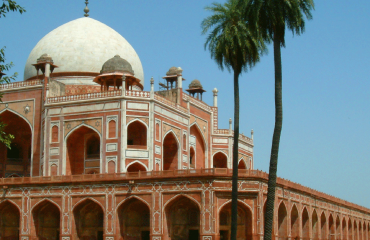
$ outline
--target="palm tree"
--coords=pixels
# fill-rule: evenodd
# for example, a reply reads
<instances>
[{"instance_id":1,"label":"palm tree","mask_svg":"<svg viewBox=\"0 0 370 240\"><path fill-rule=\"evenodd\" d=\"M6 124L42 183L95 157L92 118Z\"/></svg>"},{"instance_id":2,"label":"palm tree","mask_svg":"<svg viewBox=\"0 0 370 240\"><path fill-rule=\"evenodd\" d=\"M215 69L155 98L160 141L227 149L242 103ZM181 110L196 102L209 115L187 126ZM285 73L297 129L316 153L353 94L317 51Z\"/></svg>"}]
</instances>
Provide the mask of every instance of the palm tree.
<instances>
[{"instance_id":1,"label":"palm tree","mask_svg":"<svg viewBox=\"0 0 370 240\"><path fill-rule=\"evenodd\" d=\"M239 0L244 6L244 12L246 19L253 23L254 30L258 31L262 38L267 42L273 42L275 70L275 126L273 135L269 170L268 189L266 207L266 211L264 219L264 240L271 240L273 223L275 195L277 172L278 155L283 116L282 105L282 74L281 51L281 47L285 47L285 30L287 29L298 35L304 32L305 28L305 17L312 20L311 10L314 9L314 0Z\"/></svg>"},{"instance_id":2,"label":"palm tree","mask_svg":"<svg viewBox=\"0 0 370 240\"><path fill-rule=\"evenodd\" d=\"M263 40L252 34L241 10L238 0L228 0L225 4L214 3L204 9L211 11L213 15L208 17L203 20L201 26L203 35L210 31L205 43L205 49L208 47L212 57L222 71L226 67L229 71L233 70L234 76L234 134L233 157L232 192L231 236L231 240L236 240L237 220L237 199L238 193L237 189L238 171L238 152L239 130L239 77L242 72L247 70L254 66L260 59L260 54L265 51L265 46Z\"/></svg>"}]
</instances>

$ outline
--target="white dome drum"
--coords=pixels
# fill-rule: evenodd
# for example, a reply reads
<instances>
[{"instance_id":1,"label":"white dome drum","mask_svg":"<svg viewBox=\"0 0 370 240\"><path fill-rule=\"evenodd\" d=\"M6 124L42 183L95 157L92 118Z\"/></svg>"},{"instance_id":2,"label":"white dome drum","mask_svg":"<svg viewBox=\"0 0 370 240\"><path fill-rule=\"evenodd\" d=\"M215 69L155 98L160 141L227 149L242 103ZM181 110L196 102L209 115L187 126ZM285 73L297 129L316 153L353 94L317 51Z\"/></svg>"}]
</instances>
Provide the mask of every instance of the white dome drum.
<instances>
[{"instance_id":1,"label":"white dome drum","mask_svg":"<svg viewBox=\"0 0 370 240\"><path fill-rule=\"evenodd\" d=\"M135 77L139 79L142 85L144 85L144 75L141 62L136 52L130 44L117 32L108 26L96 20L87 17L83 17L67 23L55 29L42 38L32 50L27 60L24 73L24 81L37 75L36 69L31 65L36 63L38 58L42 55L46 53L51 56L58 68L55 68L54 73L71 73L67 75L72 77L74 72L81 73L99 73L104 63L115 55L119 55L130 63L135 74ZM76 74L76 76L83 76L83 74ZM76 83L80 82L76 78Z\"/></svg>"}]
</instances>

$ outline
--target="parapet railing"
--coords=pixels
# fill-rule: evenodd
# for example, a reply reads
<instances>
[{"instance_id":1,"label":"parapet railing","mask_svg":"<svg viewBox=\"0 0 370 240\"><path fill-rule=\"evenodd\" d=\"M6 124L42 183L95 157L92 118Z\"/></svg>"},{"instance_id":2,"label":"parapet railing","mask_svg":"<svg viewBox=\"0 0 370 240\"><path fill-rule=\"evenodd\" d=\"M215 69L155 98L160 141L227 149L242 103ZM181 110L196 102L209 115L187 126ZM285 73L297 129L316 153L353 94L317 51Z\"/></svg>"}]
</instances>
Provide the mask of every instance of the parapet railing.
<instances>
[{"instance_id":1,"label":"parapet railing","mask_svg":"<svg viewBox=\"0 0 370 240\"><path fill-rule=\"evenodd\" d=\"M214 132L214 134L229 134L229 129L215 129Z\"/></svg>"},{"instance_id":2,"label":"parapet railing","mask_svg":"<svg viewBox=\"0 0 370 240\"><path fill-rule=\"evenodd\" d=\"M214 134L223 134L227 135L232 134L233 136L234 132L232 129L231 134L229 130L230 129L215 129L213 133ZM253 140L252 139L248 137L243 134L240 134L239 137L239 139L247 142L253 144Z\"/></svg>"},{"instance_id":3,"label":"parapet railing","mask_svg":"<svg viewBox=\"0 0 370 240\"><path fill-rule=\"evenodd\" d=\"M125 95L127 96L134 97L149 98L150 98L150 92L144 91L136 91L126 90L126 91Z\"/></svg>"},{"instance_id":4,"label":"parapet railing","mask_svg":"<svg viewBox=\"0 0 370 240\"><path fill-rule=\"evenodd\" d=\"M47 183L70 182L103 181L128 180L142 179L165 178L197 176L221 176L230 177L232 174L232 169L222 168L210 168L208 169L186 169L176 170L154 171L145 171L133 172L105 174L91 174L73 175L51 176L29 177L20 177L4 178L0 178L0 185L22 184L35 183ZM262 171L257 170L253 170L239 169L239 177L258 177L267 179L268 174Z\"/></svg>"},{"instance_id":5,"label":"parapet railing","mask_svg":"<svg viewBox=\"0 0 370 240\"><path fill-rule=\"evenodd\" d=\"M154 97L154 99L159 101L160 102L170 106L185 113L188 113L188 109L183 107L178 104L167 99L157 94L155 94Z\"/></svg>"},{"instance_id":6,"label":"parapet railing","mask_svg":"<svg viewBox=\"0 0 370 240\"><path fill-rule=\"evenodd\" d=\"M122 95L122 91L120 90L115 90L117 91L113 91L101 92L91 93L75 95L68 95L64 96L52 97L47 99L47 103L56 103L72 101L84 100L100 98L113 97L120 96Z\"/></svg>"},{"instance_id":7,"label":"parapet railing","mask_svg":"<svg viewBox=\"0 0 370 240\"><path fill-rule=\"evenodd\" d=\"M19 88L31 86L40 85L42 84L42 80L29 80L27 81L15 82L7 84L1 84L0 86L0 90L10 89L14 89Z\"/></svg>"}]
</instances>

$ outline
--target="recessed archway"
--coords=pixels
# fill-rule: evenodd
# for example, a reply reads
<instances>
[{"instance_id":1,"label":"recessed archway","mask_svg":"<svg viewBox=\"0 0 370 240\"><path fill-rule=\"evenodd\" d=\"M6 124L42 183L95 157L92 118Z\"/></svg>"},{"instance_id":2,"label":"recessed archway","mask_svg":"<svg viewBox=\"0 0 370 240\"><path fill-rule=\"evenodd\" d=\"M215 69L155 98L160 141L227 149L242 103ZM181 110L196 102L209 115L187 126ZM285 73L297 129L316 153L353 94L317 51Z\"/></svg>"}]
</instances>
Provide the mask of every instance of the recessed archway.
<instances>
[{"instance_id":1,"label":"recessed archway","mask_svg":"<svg viewBox=\"0 0 370 240\"><path fill-rule=\"evenodd\" d=\"M348 237L348 233L346 221L344 217L343 216L342 225L342 229L343 239L345 240L349 239Z\"/></svg>"},{"instance_id":2,"label":"recessed archway","mask_svg":"<svg viewBox=\"0 0 370 240\"><path fill-rule=\"evenodd\" d=\"M324 240L324 239L328 239L327 228L327 222L326 217L324 213L325 212L322 212L321 217L321 239Z\"/></svg>"},{"instance_id":3,"label":"recessed archway","mask_svg":"<svg viewBox=\"0 0 370 240\"><path fill-rule=\"evenodd\" d=\"M172 239L199 239L200 233L200 210L198 205L192 200L184 196L180 196L172 200L165 208L166 225L166 230L167 236Z\"/></svg>"},{"instance_id":4,"label":"recessed archway","mask_svg":"<svg viewBox=\"0 0 370 240\"><path fill-rule=\"evenodd\" d=\"M330 240L334 240L335 238L335 225L334 220L332 214L330 214L329 217L329 238Z\"/></svg>"},{"instance_id":5,"label":"recessed archway","mask_svg":"<svg viewBox=\"0 0 370 240\"><path fill-rule=\"evenodd\" d=\"M336 228L335 233L336 231L335 239L340 239L341 234L340 233L340 229L341 231L340 226L340 220L339 216L337 216L335 226L335 230Z\"/></svg>"},{"instance_id":6,"label":"recessed archway","mask_svg":"<svg viewBox=\"0 0 370 240\"><path fill-rule=\"evenodd\" d=\"M20 221L20 212L18 208L12 203L9 201L5 201L0 204L0 235L1 239L6 239L13 240L19 239Z\"/></svg>"},{"instance_id":7,"label":"recessed archway","mask_svg":"<svg viewBox=\"0 0 370 240\"><path fill-rule=\"evenodd\" d=\"M349 217L348 222L348 238L349 240L353 240L353 232L352 225L352 221Z\"/></svg>"},{"instance_id":8,"label":"recessed archway","mask_svg":"<svg viewBox=\"0 0 370 240\"><path fill-rule=\"evenodd\" d=\"M294 204L291 211L291 236L294 240L295 239L299 238L299 217L298 210L295 204Z\"/></svg>"},{"instance_id":9,"label":"recessed archway","mask_svg":"<svg viewBox=\"0 0 370 240\"><path fill-rule=\"evenodd\" d=\"M288 222L287 211L284 203L282 202L279 207L278 210L278 235L279 239L283 239L287 238L288 234Z\"/></svg>"},{"instance_id":10,"label":"recessed archway","mask_svg":"<svg viewBox=\"0 0 370 240\"><path fill-rule=\"evenodd\" d=\"M163 170L173 170L178 169L178 159L179 145L177 140L176 137L173 132L169 132L165 137L163 141Z\"/></svg>"},{"instance_id":11,"label":"recessed archway","mask_svg":"<svg viewBox=\"0 0 370 240\"><path fill-rule=\"evenodd\" d=\"M87 199L80 203L73 209L75 234L76 232L78 239L90 239L103 240L104 215L102 207L97 203L89 199Z\"/></svg>"},{"instance_id":12,"label":"recessed archway","mask_svg":"<svg viewBox=\"0 0 370 240\"><path fill-rule=\"evenodd\" d=\"M136 198L132 198L125 201L123 204L119 206L117 210L119 226L119 230L120 236L124 239L131 239L150 240L150 210L148 206L144 203Z\"/></svg>"},{"instance_id":13,"label":"recessed archway","mask_svg":"<svg viewBox=\"0 0 370 240\"><path fill-rule=\"evenodd\" d=\"M127 126L127 147L129 148L133 148L142 149L147 147L147 127L141 121L137 120L132 122Z\"/></svg>"},{"instance_id":14,"label":"recessed archway","mask_svg":"<svg viewBox=\"0 0 370 240\"><path fill-rule=\"evenodd\" d=\"M95 173L100 173L100 158L101 148L100 137L97 132L90 128L86 126L81 126L68 135L66 142L67 149L66 154L66 175L90 174Z\"/></svg>"},{"instance_id":15,"label":"recessed archway","mask_svg":"<svg viewBox=\"0 0 370 240\"><path fill-rule=\"evenodd\" d=\"M237 239L252 239L252 213L249 208L248 208L243 204L239 202L238 201L237 214ZM225 205L224 205L220 211L219 216L219 225L220 235L221 239L226 239L224 240L230 239L231 227L231 202L230 202Z\"/></svg>"},{"instance_id":16,"label":"recessed archway","mask_svg":"<svg viewBox=\"0 0 370 240\"><path fill-rule=\"evenodd\" d=\"M196 160L194 164L195 164L195 168L205 168L205 155L206 157L205 150L206 152L205 142L201 133L201 131L196 124L193 124L190 128L190 132L191 136L195 137L195 154L196 154L195 158Z\"/></svg>"},{"instance_id":17,"label":"recessed archway","mask_svg":"<svg viewBox=\"0 0 370 240\"><path fill-rule=\"evenodd\" d=\"M227 156L222 152L216 152L218 153L214 154L213 159L213 167L216 168L227 168Z\"/></svg>"},{"instance_id":18,"label":"recessed archway","mask_svg":"<svg viewBox=\"0 0 370 240\"><path fill-rule=\"evenodd\" d=\"M43 239L58 240L60 237L60 211L58 207L54 204L47 200L45 200L38 204L32 211L34 227L35 232L38 239Z\"/></svg>"},{"instance_id":19,"label":"recessed archway","mask_svg":"<svg viewBox=\"0 0 370 240\"><path fill-rule=\"evenodd\" d=\"M312 215L312 238L314 239L318 239L319 237L319 233L318 228L319 230L318 224L319 226L318 221L318 216L316 211L314 208Z\"/></svg>"},{"instance_id":20,"label":"recessed archway","mask_svg":"<svg viewBox=\"0 0 370 240\"><path fill-rule=\"evenodd\" d=\"M245 161L243 160L245 159L241 159L239 160L238 169L247 169L247 166Z\"/></svg>"},{"instance_id":21,"label":"recessed archway","mask_svg":"<svg viewBox=\"0 0 370 240\"><path fill-rule=\"evenodd\" d=\"M310 238L309 233L309 215L306 207L304 207L302 214L302 238L304 239L308 239Z\"/></svg>"},{"instance_id":22,"label":"recessed archway","mask_svg":"<svg viewBox=\"0 0 370 240\"><path fill-rule=\"evenodd\" d=\"M7 125L3 131L8 134L12 134L14 137L11 144L11 149L7 148L4 144L0 144L0 163L1 167L0 173L0 177L21 176L30 176L30 172L32 152L32 133L31 128L28 122L18 115L10 111L6 110L0 114L1 121Z\"/></svg>"}]
</instances>

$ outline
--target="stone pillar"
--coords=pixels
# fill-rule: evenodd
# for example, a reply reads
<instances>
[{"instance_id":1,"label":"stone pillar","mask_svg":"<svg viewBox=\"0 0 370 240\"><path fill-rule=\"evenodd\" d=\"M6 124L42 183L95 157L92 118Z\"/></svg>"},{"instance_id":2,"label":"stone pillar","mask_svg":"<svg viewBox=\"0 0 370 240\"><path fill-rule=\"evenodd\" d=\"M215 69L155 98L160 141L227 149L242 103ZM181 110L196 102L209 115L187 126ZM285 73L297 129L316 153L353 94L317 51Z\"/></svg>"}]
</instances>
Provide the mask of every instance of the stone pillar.
<instances>
[{"instance_id":1,"label":"stone pillar","mask_svg":"<svg viewBox=\"0 0 370 240\"><path fill-rule=\"evenodd\" d=\"M125 96L126 87L126 83L125 82L126 77L124 74L122 77L122 96Z\"/></svg>"},{"instance_id":2,"label":"stone pillar","mask_svg":"<svg viewBox=\"0 0 370 240\"><path fill-rule=\"evenodd\" d=\"M177 86L178 88L182 88L182 71L183 71L180 66L179 68L178 66L177 71Z\"/></svg>"},{"instance_id":3,"label":"stone pillar","mask_svg":"<svg viewBox=\"0 0 370 240\"><path fill-rule=\"evenodd\" d=\"M230 117L229 122L229 134L232 134L232 120Z\"/></svg>"},{"instance_id":4,"label":"stone pillar","mask_svg":"<svg viewBox=\"0 0 370 240\"><path fill-rule=\"evenodd\" d=\"M218 107L217 100L218 92L217 88L214 88L212 92L213 92L213 105L214 107Z\"/></svg>"}]
</instances>

